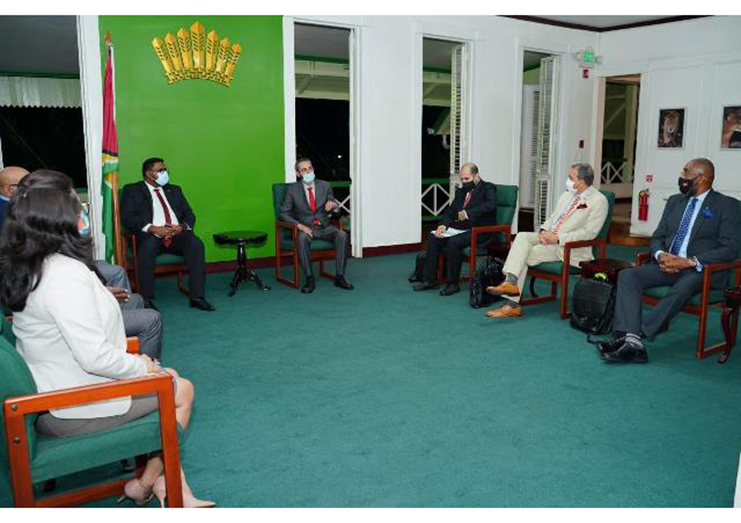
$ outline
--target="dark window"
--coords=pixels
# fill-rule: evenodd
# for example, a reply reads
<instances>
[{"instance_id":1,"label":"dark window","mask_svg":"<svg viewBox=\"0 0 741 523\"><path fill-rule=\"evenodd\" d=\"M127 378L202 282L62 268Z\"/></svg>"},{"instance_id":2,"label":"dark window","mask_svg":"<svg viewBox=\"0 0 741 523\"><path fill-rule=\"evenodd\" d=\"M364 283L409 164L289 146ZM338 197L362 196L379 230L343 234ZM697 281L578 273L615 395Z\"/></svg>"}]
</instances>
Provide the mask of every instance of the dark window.
<instances>
[{"instance_id":1,"label":"dark window","mask_svg":"<svg viewBox=\"0 0 741 523\"><path fill-rule=\"evenodd\" d=\"M307 157L311 159L318 178L328 181L350 181L349 164L349 101L305 99L298 98L296 102L296 157Z\"/></svg>"}]
</instances>

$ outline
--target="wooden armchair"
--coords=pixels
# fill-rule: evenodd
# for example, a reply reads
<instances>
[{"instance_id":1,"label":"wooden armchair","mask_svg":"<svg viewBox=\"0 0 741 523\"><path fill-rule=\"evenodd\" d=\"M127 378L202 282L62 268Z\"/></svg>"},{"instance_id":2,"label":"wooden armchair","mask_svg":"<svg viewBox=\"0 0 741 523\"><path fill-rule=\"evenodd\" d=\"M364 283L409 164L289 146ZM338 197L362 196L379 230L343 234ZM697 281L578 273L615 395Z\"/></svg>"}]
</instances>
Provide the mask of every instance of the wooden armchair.
<instances>
[{"instance_id":1,"label":"wooden armchair","mask_svg":"<svg viewBox=\"0 0 741 523\"><path fill-rule=\"evenodd\" d=\"M273 198L275 218L275 246L276 251L275 262L275 276L277 281L294 288L299 288L299 264L297 244L298 227L294 224L279 220L279 212L289 184L285 183L273 184ZM311 254L312 262L319 261L319 275L333 280L335 276L324 269L324 262L335 258L334 243L323 240L316 240L311 242ZM282 276L281 268L285 257L290 257L293 270L293 278L289 279ZM341 230L343 229L341 222L337 222L336 226Z\"/></svg>"},{"instance_id":2,"label":"wooden armchair","mask_svg":"<svg viewBox=\"0 0 741 523\"><path fill-rule=\"evenodd\" d=\"M162 450L166 476L167 499L170 507L182 507L182 488L179 471L180 463L173 387L171 375L160 375L73 388L38 394L34 380L25 362L9 341L12 335L8 330L10 324L4 317L0 339L0 398L2 405L0 419L4 441L0 442L0 461L8 462L15 507L45 507L78 505L102 498L122 494L125 483L131 478L124 478L62 494L48 496L37 499L34 495L34 484L125 459L131 456L144 456L152 452ZM151 393L158 394L159 407L158 412L110 430L75 437L55 438L36 434L34 425L37 414L49 410L123 397ZM146 460L137 457L137 475L141 474ZM132 343L131 351L138 347L138 340Z\"/></svg>"},{"instance_id":3,"label":"wooden armchair","mask_svg":"<svg viewBox=\"0 0 741 523\"><path fill-rule=\"evenodd\" d=\"M741 258L731 262L709 264L704 266L703 275L703 285L701 291L691 298L689 302L683 307L682 311L699 317L698 335L696 345L696 358L701 359L726 349L726 343L722 342L708 347L705 343L708 314L710 307L723 307L725 300L723 289L714 289L711 284L713 275L723 271L730 271L728 281L728 287L738 287L741 283ZM643 303L653 306L671 290L670 286L647 288L642 299ZM649 252L637 254L635 264L639 266L650 262L651 256ZM732 331L736 331L738 319L738 311L735 311L731 319Z\"/></svg>"},{"instance_id":4,"label":"wooden armchair","mask_svg":"<svg viewBox=\"0 0 741 523\"><path fill-rule=\"evenodd\" d=\"M615 193L600 190L601 193L608 199L608 213L602 228L594 240L571 242L564 245L564 262L559 261L542 263L529 269L528 274L530 278L530 294L534 297L520 300L520 305L529 305L558 300L557 291L559 285L561 286L560 307L560 315L562 319L568 318L570 314L568 310L569 280L571 274L580 274L580 269L570 265L571 250L578 248L592 247L594 258L605 258L607 241L615 200ZM549 295L539 297L535 291L535 283L537 278L545 279L551 283L551 291Z\"/></svg>"},{"instance_id":5,"label":"wooden armchair","mask_svg":"<svg viewBox=\"0 0 741 523\"><path fill-rule=\"evenodd\" d=\"M121 223L118 178L114 175L112 179L112 190L114 226L114 252L115 262L126 269L131 276L131 284L133 292L138 292L139 288L138 267L138 255L135 234L124 231ZM177 274L178 288L181 293L188 294L188 290L184 283L184 277L187 272L184 256L165 253L156 256L155 275L166 275Z\"/></svg>"}]
</instances>

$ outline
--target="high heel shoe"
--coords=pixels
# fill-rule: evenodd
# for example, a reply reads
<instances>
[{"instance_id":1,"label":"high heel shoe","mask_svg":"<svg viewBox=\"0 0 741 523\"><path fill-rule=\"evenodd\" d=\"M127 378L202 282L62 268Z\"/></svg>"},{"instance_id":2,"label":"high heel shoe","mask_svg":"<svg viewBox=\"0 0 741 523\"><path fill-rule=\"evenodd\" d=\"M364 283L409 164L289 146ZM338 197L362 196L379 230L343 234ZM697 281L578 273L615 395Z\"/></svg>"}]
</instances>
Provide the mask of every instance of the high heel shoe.
<instances>
[{"instance_id":1,"label":"high heel shoe","mask_svg":"<svg viewBox=\"0 0 741 523\"><path fill-rule=\"evenodd\" d=\"M183 508L210 508L215 506L215 502L211 501L205 501L195 498L187 484L184 477L181 477L183 492ZM163 475L158 477L153 486L153 494L159 500L161 508L165 508L166 490L166 485L165 476Z\"/></svg>"},{"instance_id":2,"label":"high heel shoe","mask_svg":"<svg viewBox=\"0 0 741 523\"><path fill-rule=\"evenodd\" d=\"M153 498L153 489L146 489L137 478L134 478L125 484L124 489L124 493L117 501L119 504L126 499L131 499L138 506L142 506L148 503Z\"/></svg>"}]
</instances>

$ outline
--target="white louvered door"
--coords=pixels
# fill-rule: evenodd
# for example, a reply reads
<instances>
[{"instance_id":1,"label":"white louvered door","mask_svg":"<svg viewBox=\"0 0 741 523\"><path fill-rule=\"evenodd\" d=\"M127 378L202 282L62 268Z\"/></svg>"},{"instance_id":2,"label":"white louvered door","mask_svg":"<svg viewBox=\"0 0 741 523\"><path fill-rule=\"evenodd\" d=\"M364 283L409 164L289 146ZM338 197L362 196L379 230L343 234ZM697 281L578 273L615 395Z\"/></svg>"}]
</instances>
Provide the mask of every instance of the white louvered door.
<instances>
[{"instance_id":1,"label":"white louvered door","mask_svg":"<svg viewBox=\"0 0 741 523\"><path fill-rule=\"evenodd\" d=\"M541 59L538 112L535 192L534 197L536 230L545 222L551 211L550 193L555 173L557 141L557 132L559 116L558 112L559 102L559 69L560 60L557 55Z\"/></svg>"},{"instance_id":2,"label":"white louvered door","mask_svg":"<svg viewBox=\"0 0 741 523\"><path fill-rule=\"evenodd\" d=\"M537 159L539 103L540 92L538 85L523 85L522 108L520 176L520 187L519 198L521 207L534 208L537 171Z\"/></svg>"},{"instance_id":3,"label":"white louvered door","mask_svg":"<svg viewBox=\"0 0 741 523\"><path fill-rule=\"evenodd\" d=\"M455 192L455 187L459 181L459 172L461 165L467 161L466 154L468 143L465 118L467 101L465 99L466 88L465 81L467 77L467 56L465 44L459 44L453 48L451 55L451 101L450 124L450 198L452 202Z\"/></svg>"}]
</instances>

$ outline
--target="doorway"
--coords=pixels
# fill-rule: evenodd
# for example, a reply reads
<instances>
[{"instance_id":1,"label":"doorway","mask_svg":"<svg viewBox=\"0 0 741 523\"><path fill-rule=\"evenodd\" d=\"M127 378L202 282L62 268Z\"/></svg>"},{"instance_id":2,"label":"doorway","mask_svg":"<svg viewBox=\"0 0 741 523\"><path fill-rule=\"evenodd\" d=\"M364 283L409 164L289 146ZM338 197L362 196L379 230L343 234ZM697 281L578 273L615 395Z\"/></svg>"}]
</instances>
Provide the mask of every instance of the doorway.
<instances>
[{"instance_id":1,"label":"doorway","mask_svg":"<svg viewBox=\"0 0 741 523\"><path fill-rule=\"evenodd\" d=\"M553 195L553 183L555 172L559 117L560 56L525 48L523 53L522 88L519 185L519 211L517 223L517 231L532 231L537 229L547 218L551 211Z\"/></svg>"},{"instance_id":2,"label":"doorway","mask_svg":"<svg viewBox=\"0 0 741 523\"><path fill-rule=\"evenodd\" d=\"M614 76L605 78L604 91L604 112L603 110L600 173L600 188L614 193L616 198L610 234L611 243L622 243L621 238L630 238L630 231L637 142L637 128L641 82L641 74Z\"/></svg>"},{"instance_id":3,"label":"doorway","mask_svg":"<svg viewBox=\"0 0 741 523\"><path fill-rule=\"evenodd\" d=\"M468 97L467 93L468 63L466 44L455 41L422 37L422 97L421 156L421 223L423 243L451 202L459 179L458 173L462 164L468 161L468 146L467 117Z\"/></svg>"}]
</instances>

